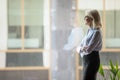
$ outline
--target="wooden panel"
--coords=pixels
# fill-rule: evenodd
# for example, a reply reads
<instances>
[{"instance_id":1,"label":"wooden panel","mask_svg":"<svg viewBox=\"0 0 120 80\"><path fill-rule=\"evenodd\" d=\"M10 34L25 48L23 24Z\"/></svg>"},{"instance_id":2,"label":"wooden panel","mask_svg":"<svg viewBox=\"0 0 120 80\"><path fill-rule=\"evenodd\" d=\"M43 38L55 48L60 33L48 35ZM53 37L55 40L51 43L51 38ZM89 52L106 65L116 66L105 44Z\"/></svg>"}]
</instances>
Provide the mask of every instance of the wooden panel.
<instances>
[{"instance_id":1,"label":"wooden panel","mask_svg":"<svg viewBox=\"0 0 120 80\"><path fill-rule=\"evenodd\" d=\"M9 50L0 50L0 52L50 52L51 50L38 49L25 49L23 50L19 49L13 50L15 49L11 50L13 49Z\"/></svg>"},{"instance_id":2,"label":"wooden panel","mask_svg":"<svg viewBox=\"0 0 120 80\"><path fill-rule=\"evenodd\" d=\"M47 67L9 67L5 68L0 68L0 71L5 71L12 70L16 71L17 70L49 70L49 68Z\"/></svg>"},{"instance_id":3,"label":"wooden panel","mask_svg":"<svg viewBox=\"0 0 120 80\"><path fill-rule=\"evenodd\" d=\"M49 77L48 70L19 70L17 71L0 71L0 79L3 80L49 80L49 79L48 75Z\"/></svg>"},{"instance_id":4,"label":"wooden panel","mask_svg":"<svg viewBox=\"0 0 120 80\"><path fill-rule=\"evenodd\" d=\"M21 18L22 22L21 20L22 24L21 22L22 27L21 28L22 40L22 49L24 49L24 23L25 25L24 20L24 0L21 0L21 15L22 13Z\"/></svg>"}]
</instances>

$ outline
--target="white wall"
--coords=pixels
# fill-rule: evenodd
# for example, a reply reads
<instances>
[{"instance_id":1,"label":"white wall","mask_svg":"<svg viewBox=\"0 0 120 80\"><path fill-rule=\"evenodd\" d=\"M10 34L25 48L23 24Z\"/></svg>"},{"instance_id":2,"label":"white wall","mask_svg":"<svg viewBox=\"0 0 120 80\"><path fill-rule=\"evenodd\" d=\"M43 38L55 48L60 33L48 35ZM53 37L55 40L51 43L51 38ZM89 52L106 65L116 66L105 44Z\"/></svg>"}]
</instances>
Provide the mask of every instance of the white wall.
<instances>
[{"instance_id":1,"label":"white wall","mask_svg":"<svg viewBox=\"0 0 120 80\"><path fill-rule=\"evenodd\" d=\"M50 36L51 38L50 33L51 33L50 30L50 10L49 12L50 6L49 8L50 4L49 5L50 1L49 3L50 0L44 0L44 23L43 21L44 25L43 24L44 28L44 49L46 50L50 50L50 45L51 41L50 43L51 39ZM50 53L44 52L43 55L43 65L48 67L49 65L50 67Z\"/></svg>"},{"instance_id":2,"label":"white wall","mask_svg":"<svg viewBox=\"0 0 120 80\"><path fill-rule=\"evenodd\" d=\"M0 50L6 50L7 48L7 33L8 35L7 29L8 31L7 26L8 28L7 23L7 0L0 0ZM0 67L5 67L6 61L6 55L3 51L1 54L0 52Z\"/></svg>"}]
</instances>

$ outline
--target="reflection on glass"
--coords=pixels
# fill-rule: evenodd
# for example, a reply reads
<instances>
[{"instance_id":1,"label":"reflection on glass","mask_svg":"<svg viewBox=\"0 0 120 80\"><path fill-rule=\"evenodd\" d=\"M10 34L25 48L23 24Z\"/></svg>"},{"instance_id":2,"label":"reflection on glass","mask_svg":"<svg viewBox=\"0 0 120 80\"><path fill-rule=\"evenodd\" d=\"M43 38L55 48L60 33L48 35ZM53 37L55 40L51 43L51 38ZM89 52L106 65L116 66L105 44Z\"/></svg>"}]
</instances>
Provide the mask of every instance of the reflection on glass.
<instances>
[{"instance_id":1,"label":"reflection on glass","mask_svg":"<svg viewBox=\"0 0 120 80\"><path fill-rule=\"evenodd\" d=\"M10 1L8 0L8 49L15 48L21 48L21 0L14 0Z\"/></svg>"},{"instance_id":2,"label":"reflection on glass","mask_svg":"<svg viewBox=\"0 0 120 80\"><path fill-rule=\"evenodd\" d=\"M43 30L43 26L44 28L43 23L43 16L44 18L43 11L43 1L45 0L24 0L25 2L25 10L24 8L25 16L24 14L25 18L25 38L24 47L27 48L43 48L44 46L44 36L43 32L44 34Z\"/></svg>"},{"instance_id":3,"label":"reflection on glass","mask_svg":"<svg viewBox=\"0 0 120 80\"><path fill-rule=\"evenodd\" d=\"M106 1L106 47L109 48L120 48L120 44L117 43L120 43L120 33L119 28L120 30L119 26L120 28L120 21L119 23L120 19L120 8L119 4L120 6L120 1L118 0L109 0L111 1L107 0Z\"/></svg>"},{"instance_id":4,"label":"reflection on glass","mask_svg":"<svg viewBox=\"0 0 120 80\"><path fill-rule=\"evenodd\" d=\"M85 25L84 21L85 11L89 9L97 9L99 12L102 19L102 16L103 4L102 0L91 0L93 1L89 0L80 0L79 3L78 7L79 9L79 13L80 19L79 17L80 23L80 27L81 25L86 33L87 28L89 28ZM86 3L87 3L87 4L86 5Z\"/></svg>"},{"instance_id":5,"label":"reflection on glass","mask_svg":"<svg viewBox=\"0 0 120 80\"><path fill-rule=\"evenodd\" d=\"M71 32L69 36L66 44L64 45L63 50L69 51L74 49L78 46L79 46L80 43L83 37L83 29L80 27L74 27L71 31Z\"/></svg>"},{"instance_id":6,"label":"reflection on glass","mask_svg":"<svg viewBox=\"0 0 120 80\"><path fill-rule=\"evenodd\" d=\"M17 67L24 66L43 66L43 54L41 53L10 53L6 54L6 67L16 67L19 66Z\"/></svg>"}]
</instances>

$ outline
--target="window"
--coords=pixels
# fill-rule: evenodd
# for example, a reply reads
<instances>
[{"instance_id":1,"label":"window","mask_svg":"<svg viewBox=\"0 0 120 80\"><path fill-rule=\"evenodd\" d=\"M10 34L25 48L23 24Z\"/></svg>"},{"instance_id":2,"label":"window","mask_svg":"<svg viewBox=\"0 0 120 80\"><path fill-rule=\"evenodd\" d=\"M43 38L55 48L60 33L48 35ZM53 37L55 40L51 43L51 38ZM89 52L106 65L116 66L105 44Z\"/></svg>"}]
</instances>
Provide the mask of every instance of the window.
<instances>
[{"instance_id":1,"label":"window","mask_svg":"<svg viewBox=\"0 0 120 80\"><path fill-rule=\"evenodd\" d=\"M50 71L50 46L50 22L50 18L49 5L50 5L48 0L0 0L0 3L2 3L2 5L0 5L0 57L1 61L0 66L0 73L3 73L0 75L0 79L7 80L27 80L31 79L40 80L47 80L49 79Z\"/></svg>"},{"instance_id":2,"label":"window","mask_svg":"<svg viewBox=\"0 0 120 80\"><path fill-rule=\"evenodd\" d=\"M120 33L119 29L120 23L119 24L120 16L120 5L119 7L120 3L119 5L120 1L118 0L110 0L112 1L106 0L106 47L109 48L120 48L120 44L117 43L120 43Z\"/></svg>"}]
</instances>

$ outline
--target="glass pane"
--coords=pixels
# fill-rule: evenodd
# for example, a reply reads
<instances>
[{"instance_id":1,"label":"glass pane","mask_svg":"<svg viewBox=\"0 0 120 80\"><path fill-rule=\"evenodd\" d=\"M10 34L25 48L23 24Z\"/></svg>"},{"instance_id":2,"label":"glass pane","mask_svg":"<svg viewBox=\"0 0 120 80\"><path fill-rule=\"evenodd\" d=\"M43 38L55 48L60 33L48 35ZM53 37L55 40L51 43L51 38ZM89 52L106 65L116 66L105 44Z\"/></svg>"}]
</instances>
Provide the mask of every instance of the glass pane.
<instances>
[{"instance_id":1,"label":"glass pane","mask_svg":"<svg viewBox=\"0 0 120 80\"><path fill-rule=\"evenodd\" d=\"M120 33L119 28L120 30L119 25L120 27L120 21L119 23L120 19L120 8L119 4L120 6L120 1L118 0L106 0L106 47L109 48L120 48L120 44L117 43L120 43Z\"/></svg>"},{"instance_id":2,"label":"glass pane","mask_svg":"<svg viewBox=\"0 0 120 80\"><path fill-rule=\"evenodd\" d=\"M102 3L103 0L91 0L93 1L89 0L79 0L79 6L78 4L79 14L80 26L83 27L84 31L86 32L88 28L85 24L84 21L85 11L91 9L97 9L99 11L101 18L102 18L103 5L103 1ZM84 4L88 3L87 4L87 5ZM102 20L102 19L101 19L101 20Z\"/></svg>"},{"instance_id":3,"label":"glass pane","mask_svg":"<svg viewBox=\"0 0 120 80\"><path fill-rule=\"evenodd\" d=\"M120 58L119 58L120 56L120 52L105 52L107 53L103 52L101 53L100 54L101 64L105 66L108 66L109 64L109 60L112 60L113 64L116 64L116 61L120 66Z\"/></svg>"},{"instance_id":4,"label":"glass pane","mask_svg":"<svg viewBox=\"0 0 120 80\"><path fill-rule=\"evenodd\" d=\"M24 54L20 53L10 53L6 54L7 59L6 57L6 66L9 67L23 66L43 66L43 55L39 53L22 53Z\"/></svg>"},{"instance_id":5,"label":"glass pane","mask_svg":"<svg viewBox=\"0 0 120 80\"><path fill-rule=\"evenodd\" d=\"M21 0L11 0L13 1L8 0L8 49L18 48L16 49L21 48L21 43L22 45L21 38Z\"/></svg>"},{"instance_id":6,"label":"glass pane","mask_svg":"<svg viewBox=\"0 0 120 80\"><path fill-rule=\"evenodd\" d=\"M0 71L0 80L49 80L49 71L47 70L36 70L32 69L34 70L22 70L8 71Z\"/></svg>"},{"instance_id":7,"label":"glass pane","mask_svg":"<svg viewBox=\"0 0 120 80\"><path fill-rule=\"evenodd\" d=\"M50 56L48 52L42 52L44 53L40 52L10 52L12 53L8 52L10 53L6 52L8 53L0 52L0 57L1 61L0 68L7 67L24 67L25 66L26 67L35 66L39 67L37 66L49 67L50 63L50 57L48 56Z\"/></svg>"},{"instance_id":8,"label":"glass pane","mask_svg":"<svg viewBox=\"0 0 120 80\"><path fill-rule=\"evenodd\" d=\"M25 10L24 8L25 12L25 16L24 14L25 18L25 40L24 47L27 48L43 48L44 46L44 35L43 26L44 28L43 23L43 16L44 18L43 11L43 1L45 0L24 0L25 2Z\"/></svg>"}]
</instances>

